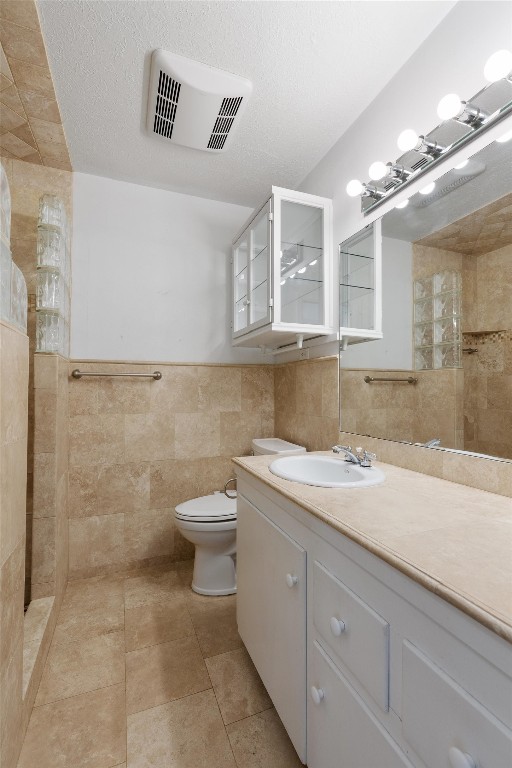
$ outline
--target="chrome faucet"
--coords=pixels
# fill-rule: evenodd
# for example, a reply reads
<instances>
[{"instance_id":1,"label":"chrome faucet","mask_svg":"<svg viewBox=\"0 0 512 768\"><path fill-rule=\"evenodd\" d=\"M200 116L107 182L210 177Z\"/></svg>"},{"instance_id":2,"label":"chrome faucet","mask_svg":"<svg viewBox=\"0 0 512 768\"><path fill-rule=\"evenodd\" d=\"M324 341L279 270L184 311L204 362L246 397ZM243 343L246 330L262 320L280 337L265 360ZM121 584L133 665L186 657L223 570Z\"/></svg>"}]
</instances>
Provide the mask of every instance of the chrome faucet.
<instances>
[{"instance_id":1,"label":"chrome faucet","mask_svg":"<svg viewBox=\"0 0 512 768\"><path fill-rule=\"evenodd\" d=\"M358 465L364 468L370 468L372 460L376 458L376 454L367 451L360 448L356 448L356 453L352 453L352 448L349 446L336 445L332 447L332 451L336 453L344 453L345 457L345 461Z\"/></svg>"}]
</instances>

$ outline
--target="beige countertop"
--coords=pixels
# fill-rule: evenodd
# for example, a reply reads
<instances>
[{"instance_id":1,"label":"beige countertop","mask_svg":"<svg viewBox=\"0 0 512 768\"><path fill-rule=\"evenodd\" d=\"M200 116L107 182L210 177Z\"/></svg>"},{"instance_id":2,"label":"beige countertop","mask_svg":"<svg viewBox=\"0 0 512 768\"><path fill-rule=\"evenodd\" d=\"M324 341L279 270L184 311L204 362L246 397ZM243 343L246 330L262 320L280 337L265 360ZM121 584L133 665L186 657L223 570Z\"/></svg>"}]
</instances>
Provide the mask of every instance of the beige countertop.
<instances>
[{"instance_id":1,"label":"beige countertop","mask_svg":"<svg viewBox=\"0 0 512 768\"><path fill-rule=\"evenodd\" d=\"M286 497L475 619L508 641L512 643L512 502L509 498L380 462L375 464L384 471L386 478L382 485L356 489L336 489L315 487L285 480L271 474L267 467L276 456L253 456L233 459L234 463Z\"/></svg>"}]
</instances>

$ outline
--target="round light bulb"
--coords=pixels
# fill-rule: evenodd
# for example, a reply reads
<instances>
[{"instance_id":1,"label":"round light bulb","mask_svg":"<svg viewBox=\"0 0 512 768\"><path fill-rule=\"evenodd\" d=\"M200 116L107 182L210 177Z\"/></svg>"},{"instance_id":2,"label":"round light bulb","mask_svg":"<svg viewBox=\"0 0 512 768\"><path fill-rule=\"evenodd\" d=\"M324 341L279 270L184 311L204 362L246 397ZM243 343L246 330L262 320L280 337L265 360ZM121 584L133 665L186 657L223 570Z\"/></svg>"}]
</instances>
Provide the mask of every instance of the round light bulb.
<instances>
[{"instance_id":1,"label":"round light bulb","mask_svg":"<svg viewBox=\"0 0 512 768\"><path fill-rule=\"evenodd\" d=\"M361 194L364 188L362 183L358 179L353 179L347 184L346 189L347 194L352 197L356 197Z\"/></svg>"},{"instance_id":2,"label":"round light bulb","mask_svg":"<svg viewBox=\"0 0 512 768\"><path fill-rule=\"evenodd\" d=\"M499 143L504 143L512 139L512 130L510 130L497 139L495 140Z\"/></svg>"},{"instance_id":3,"label":"round light bulb","mask_svg":"<svg viewBox=\"0 0 512 768\"><path fill-rule=\"evenodd\" d=\"M431 182L431 183L424 187L423 189L419 190L419 193L423 195L429 195L435 188L435 182Z\"/></svg>"},{"instance_id":4,"label":"round light bulb","mask_svg":"<svg viewBox=\"0 0 512 768\"><path fill-rule=\"evenodd\" d=\"M402 209L406 207L410 201L407 199L402 202L397 204L395 207L397 209Z\"/></svg>"},{"instance_id":5,"label":"round light bulb","mask_svg":"<svg viewBox=\"0 0 512 768\"><path fill-rule=\"evenodd\" d=\"M454 167L455 170L461 170L467 166L469 162L469 160L467 159L463 161L455 166Z\"/></svg>"},{"instance_id":6,"label":"round light bulb","mask_svg":"<svg viewBox=\"0 0 512 768\"><path fill-rule=\"evenodd\" d=\"M411 129L406 129L401 132L398 138L397 143L399 149L404 152L414 149L418 142L419 138L415 131Z\"/></svg>"},{"instance_id":7,"label":"round light bulb","mask_svg":"<svg viewBox=\"0 0 512 768\"><path fill-rule=\"evenodd\" d=\"M485 64L484 71L484 77L490 82L495 82L507 76L512 70L512 52L505 49L501 49L492 54Z\"/></svg>"},{"instance_id":8,"label":"round light bulb","mask_svg":"<svg viewBox=\"0 0 512 768\"><path fill-rule=\"evenodd\" d=\"M447 120L452 119L459 115L462 109L462 103L458 95L453 93L450 93L443 97L438 104L437 111L438 117L442 120Z\"/></svg>"},{"instance_id":9,"label":"round light bulb","mask_svg":"<svg viewBox=\"0 0 512 768\"><path fill-rule=\"evenodd\" d=\"M370 179L375 180L379 180L383 178L387 175L388 171L388 166L384 163L380 161L376 161L370 165L369 170L369 175Z\"/></svg>"}]
</instances>

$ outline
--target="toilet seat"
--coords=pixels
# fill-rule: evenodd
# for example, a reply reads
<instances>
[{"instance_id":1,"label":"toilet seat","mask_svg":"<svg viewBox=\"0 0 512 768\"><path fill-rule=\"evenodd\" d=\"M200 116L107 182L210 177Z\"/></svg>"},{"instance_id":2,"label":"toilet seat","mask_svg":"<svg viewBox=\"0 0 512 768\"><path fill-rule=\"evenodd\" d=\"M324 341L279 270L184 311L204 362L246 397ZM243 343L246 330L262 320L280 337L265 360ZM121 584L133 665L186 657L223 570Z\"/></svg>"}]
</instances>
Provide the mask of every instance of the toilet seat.
<instances>
[{"instance_id":1,"label":"toilet seat","mask_svg":"<svg viewBox=\"0 0 512 768\"><path fill-rule=\"evenodd\" d=\"M190 500L176 506L175 511L175 515L176 519L191 523L223 523L237 520L236 510L236 498L228 498L224 493L216 493Z\"/></svg>"}]
</instances>

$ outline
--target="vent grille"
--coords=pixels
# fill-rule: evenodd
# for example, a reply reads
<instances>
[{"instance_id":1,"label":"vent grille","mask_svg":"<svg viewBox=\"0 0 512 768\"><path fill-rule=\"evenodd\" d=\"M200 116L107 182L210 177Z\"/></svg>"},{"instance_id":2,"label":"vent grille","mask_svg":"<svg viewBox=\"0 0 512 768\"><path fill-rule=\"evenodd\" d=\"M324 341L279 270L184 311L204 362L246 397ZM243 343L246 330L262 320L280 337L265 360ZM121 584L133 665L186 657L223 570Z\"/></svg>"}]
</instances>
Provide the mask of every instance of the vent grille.
<instances>
[{"instance_id":1,"label":"vent grille","mask_svg":"<svg viewBox=\"0 0 512 768\"><path fill-rule=\"evenodd\" d=\"M170 139L172 135L177 106L181 88L181 84L171 78L160 70L155 115L153 128L154 132Z\"/></svg>"},{"instance_id":2,"label":"vent grille","mask_svg":"<svg viewBox=\"0 0 512 768\"><path fill-rule=\"evenodd\" d=\"M244 97L238 97L236 98L224 98L221 105L214 127L207 146L208 149L222 149L226 141L237 113Z\"/></svg>"}]
</instances>

